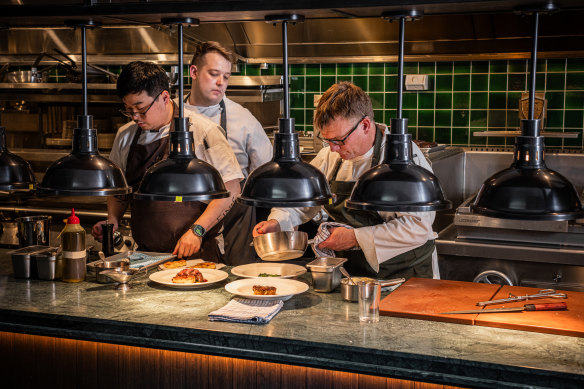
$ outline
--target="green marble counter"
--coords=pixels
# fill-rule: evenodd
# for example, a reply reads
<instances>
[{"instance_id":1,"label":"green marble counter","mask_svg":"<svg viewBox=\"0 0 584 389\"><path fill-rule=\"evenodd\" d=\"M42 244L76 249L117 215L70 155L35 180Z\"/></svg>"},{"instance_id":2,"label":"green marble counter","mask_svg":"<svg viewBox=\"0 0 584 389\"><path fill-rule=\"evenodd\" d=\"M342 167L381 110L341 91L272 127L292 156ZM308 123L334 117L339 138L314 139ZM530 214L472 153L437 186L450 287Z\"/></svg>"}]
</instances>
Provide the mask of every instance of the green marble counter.
<instances>
[{"instance_id":1,"label":"green marble counter","mask_svg":"<svg viewBox=\"0 0 584 389\"><path fill-rule=\"evenodd\" d=\"M260 360L461 386L484 387L584 387L584 339L579 338L492 328L397 318L382 317L378 324L363 324L358 321L357 304L342 301L340 293L317 293L312 290L286 301L283 309L268 325L256 325L208 321L206 314L225 305L233 297L223 288L227 280L213 287L191 290L178 290L161 287L142 277L134 280L132 289L125 292L114 290L112 284L99 284L88 281L77 284L47 281L14 279L10 258L3 249L0 258L0 331L34 334Z\"/></svg>"}]
</instances>

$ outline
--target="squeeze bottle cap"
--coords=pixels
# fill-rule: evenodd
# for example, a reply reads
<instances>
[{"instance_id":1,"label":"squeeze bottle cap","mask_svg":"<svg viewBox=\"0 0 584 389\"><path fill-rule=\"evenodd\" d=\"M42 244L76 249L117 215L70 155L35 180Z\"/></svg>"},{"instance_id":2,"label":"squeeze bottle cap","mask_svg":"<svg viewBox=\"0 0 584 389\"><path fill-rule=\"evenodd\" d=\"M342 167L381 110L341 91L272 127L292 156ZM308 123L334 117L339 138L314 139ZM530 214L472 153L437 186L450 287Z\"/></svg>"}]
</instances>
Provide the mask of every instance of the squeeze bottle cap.
<instances>
[{"instance_id":1,"label":"squeeze bottle cap","mask_svg":"<svg viewBox=\"0 0 584 389\"><path fill-rule=\"evenodd\" d=\"M74 208L72 208L72 214L67 220L67 224L80 224L80 220L79 219L75 214Z\"/></svg>"}]
</instances>

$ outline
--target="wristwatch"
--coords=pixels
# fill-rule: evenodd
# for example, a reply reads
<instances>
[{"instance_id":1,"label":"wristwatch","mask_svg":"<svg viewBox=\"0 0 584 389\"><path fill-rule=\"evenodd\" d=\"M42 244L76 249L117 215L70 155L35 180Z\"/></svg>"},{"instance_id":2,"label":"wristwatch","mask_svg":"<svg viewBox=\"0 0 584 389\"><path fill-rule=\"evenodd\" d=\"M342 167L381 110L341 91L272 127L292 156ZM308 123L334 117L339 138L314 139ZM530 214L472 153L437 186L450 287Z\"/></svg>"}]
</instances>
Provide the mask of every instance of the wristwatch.
<instances>
[{"instance_id":1,"label":"wristwatch","mask_svg":"<svg viewBox=\"0 0 584 389\"><path fill-rule=\"evenodd\" d=\"M191 229L196 236L203 238L207 231L206 230L204 227L198 224L193 224L191 227Z\"/></svg>"}]
</instances>

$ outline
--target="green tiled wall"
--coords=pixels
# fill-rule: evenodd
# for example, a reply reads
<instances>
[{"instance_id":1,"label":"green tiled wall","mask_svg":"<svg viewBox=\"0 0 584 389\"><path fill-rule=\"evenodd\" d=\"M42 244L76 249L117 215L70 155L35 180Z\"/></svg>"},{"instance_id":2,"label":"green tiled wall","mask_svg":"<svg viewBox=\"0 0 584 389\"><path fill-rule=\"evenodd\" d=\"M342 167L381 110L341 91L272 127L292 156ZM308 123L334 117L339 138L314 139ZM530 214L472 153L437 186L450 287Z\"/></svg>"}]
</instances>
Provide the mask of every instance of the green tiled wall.
<instances>
[{"instance_id":1,"label":"green tiled wall","mask_svg":"<svg viewBox=\"0 0 584 389\"><path fill-rule=\"evenodd\" d=\"M518 109L521 92L528 92L528 60L498 60L492 61L436 62L405 63L404 74L428 74L430 79L430 91L403 91L403 115L409 119L409 131L416 139L463 146L512 146L515 139L472 136L477 131L490 131L517 130L519 126ZM340 64L290 64L290 101L291 115L295 118L297 130L312 131L313 101L314 95L321 94L333 83L345 80L352 81L369 93L373 103L376 121L387 123L396 115L397 65L393 63L346 63ZM545 132L577 132L578 138L546 138L546 147L583 148L582 134L584 123L584 59L539 59L536 80L536 91L545 93L548 104ZM259 65L249 64L242 67L241 75L268 75L281 74L281 65L270 65L267 70L260 70Z\"/></svg>"}]
</instances>

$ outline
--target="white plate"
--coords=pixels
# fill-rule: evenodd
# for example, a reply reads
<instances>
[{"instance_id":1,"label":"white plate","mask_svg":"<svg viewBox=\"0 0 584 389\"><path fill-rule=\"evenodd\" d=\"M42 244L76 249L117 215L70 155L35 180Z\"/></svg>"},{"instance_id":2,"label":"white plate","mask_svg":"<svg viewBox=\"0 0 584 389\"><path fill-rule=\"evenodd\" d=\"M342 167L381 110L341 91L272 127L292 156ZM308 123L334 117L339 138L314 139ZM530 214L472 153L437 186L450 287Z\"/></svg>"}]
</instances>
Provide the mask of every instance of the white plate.
<instances>
[{"instance_id":1,"label":"white plate","mask_svg":"<svg viewBox=\"0 0 584 389\"><path fill-rule=\"evenodd\" d=\"M177 269L179 270L183 269L187 267L196 265L198 263L205 262L207 262L202 259L196 259L192 260L187 260L186 263L188 265L181 267L174 268L172 269L168 269L164 267L164 263L158 266L159 270L173 270ZM216 263L216 269L220 269L224 267L226 265L221 263ZM173 261L169 261L167 262L171 262Z\"/></svg>"},{"instance_id":2,"label":"white plate","mask_svg":"<svg viewBox=\"0 0 584 389\"><path fill-rule=\"evenodd\" d=\"M230 283L225 286L226 291L239 296L251 299L270 300L287 300L295 295L306 292L308 289L308 284L295 280L268 277L262 279L254 278L250 278L237 280ZM273 295L254 295L253 290L253 285L271 286L276 287L277 294Z\"/></svg>"},{"instance_id":3,"label":"white plate","mask_svg":"<svg viewBox=\"0 0 584 389\"><path fill-rule=\"evenodd\" d=\"M291 264L265 263L252 263L238 266L231 269L231 273L236 276L247 278L259 278L263 279L272 278L294 278L307 272L306 268L302 266ZM259 277L260 273L275 274L279 274L279 277Z\"/></svg>"},{"instance_id":4,"label":"white plate","mask_svg":"<svg viewBox=\"0 0 584 389\"><path fill-rule=\"evenodd\" d=\"M227 272L221 270L200 268L199 270L207 281L208 282L192 283L173 283L172 278L182 269L171 269L152 273L149 277L150 280L154 282L168 287L180 289L188 289L204 287L224 280L229 277Z\"/></svg>"}]
</instances>

